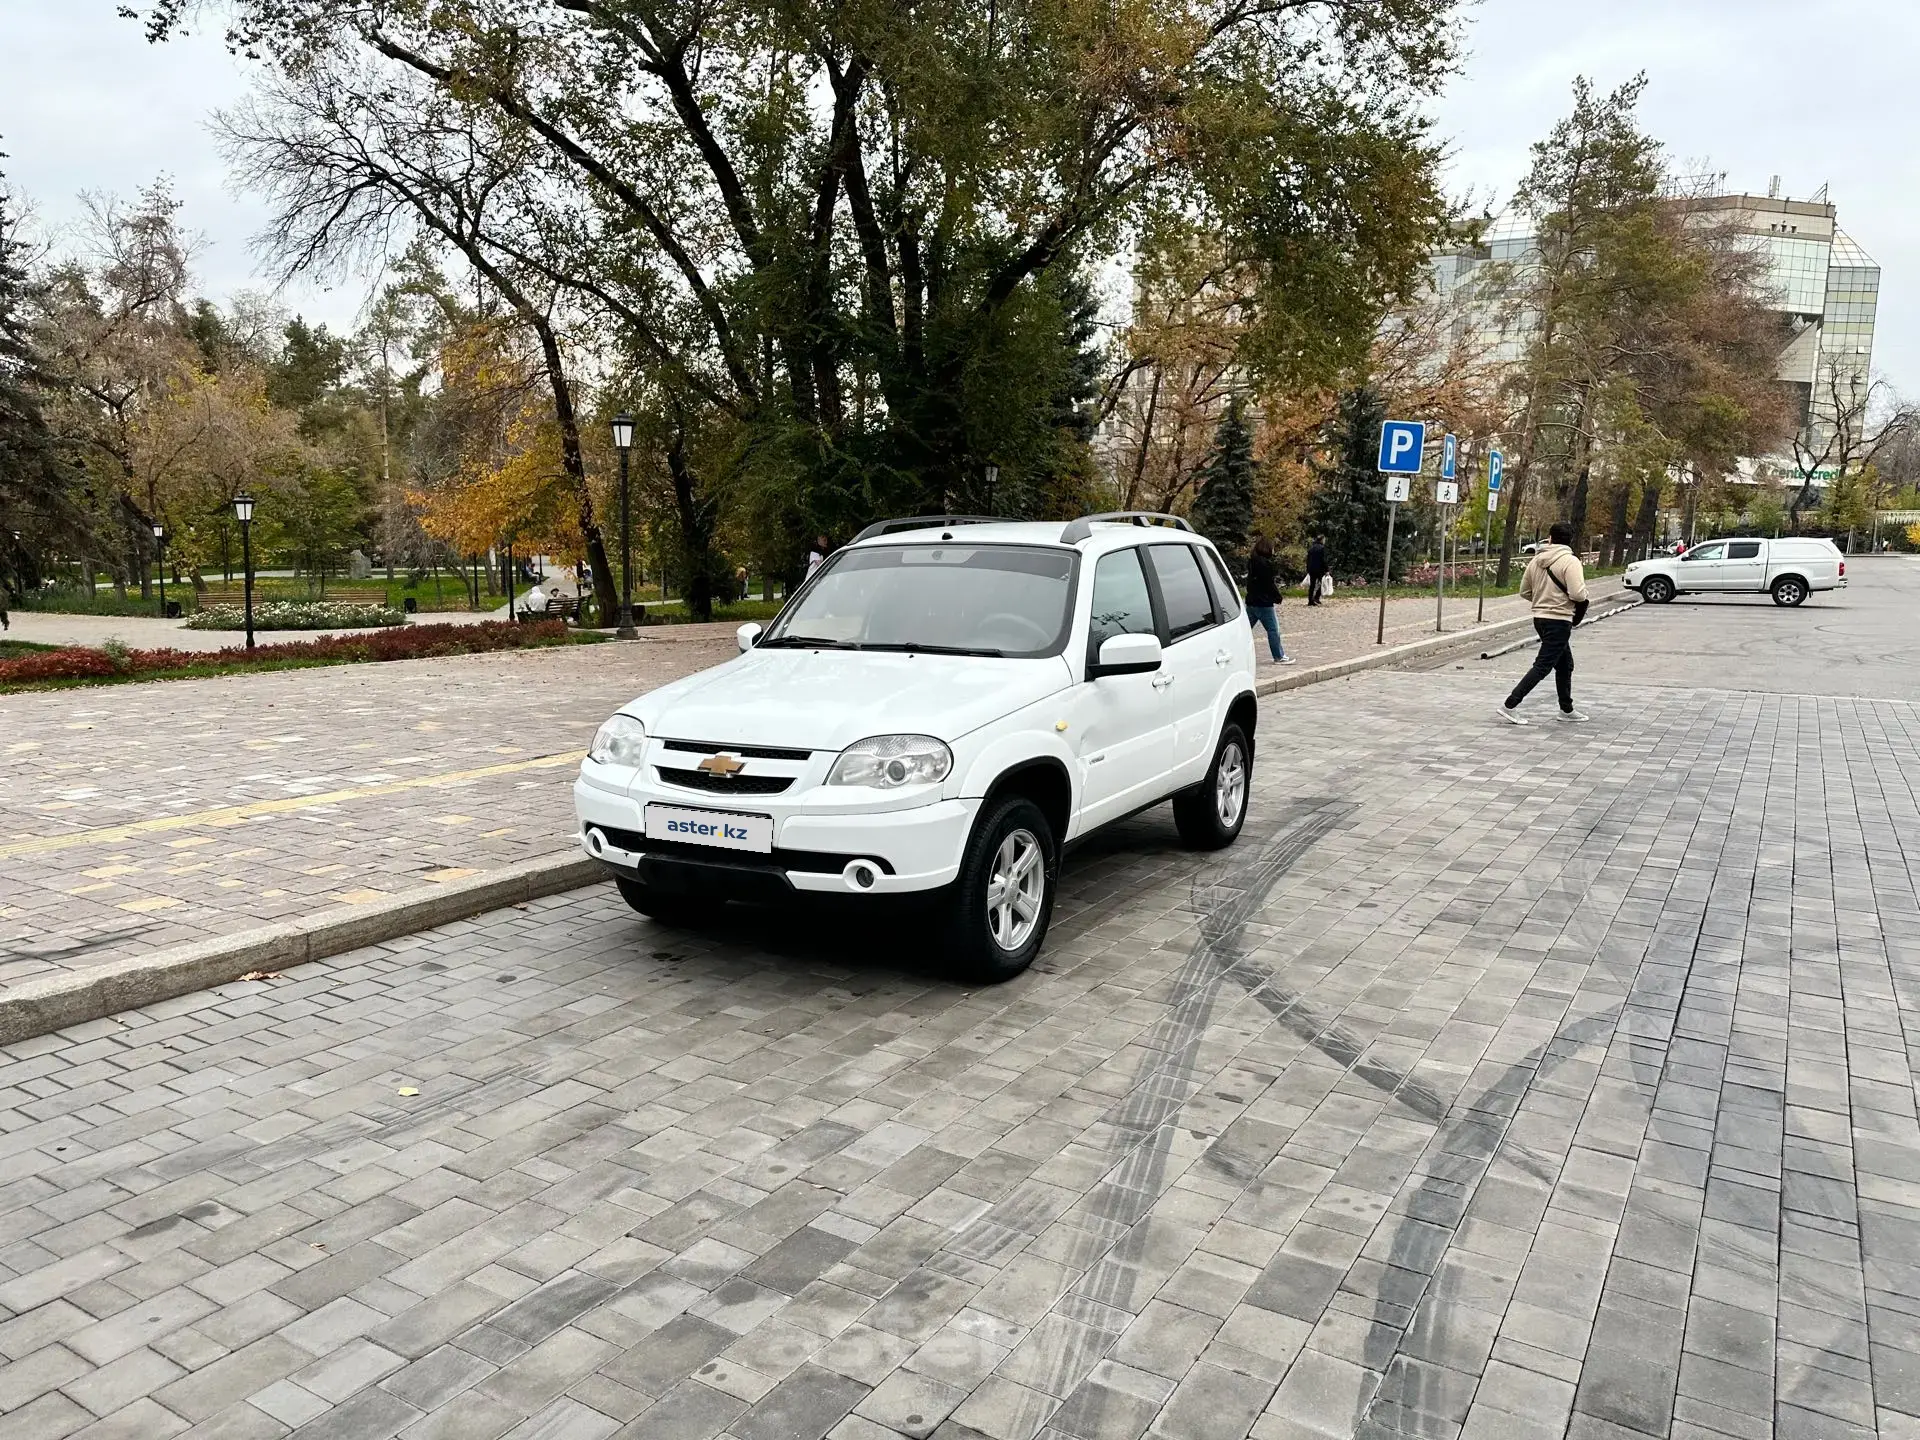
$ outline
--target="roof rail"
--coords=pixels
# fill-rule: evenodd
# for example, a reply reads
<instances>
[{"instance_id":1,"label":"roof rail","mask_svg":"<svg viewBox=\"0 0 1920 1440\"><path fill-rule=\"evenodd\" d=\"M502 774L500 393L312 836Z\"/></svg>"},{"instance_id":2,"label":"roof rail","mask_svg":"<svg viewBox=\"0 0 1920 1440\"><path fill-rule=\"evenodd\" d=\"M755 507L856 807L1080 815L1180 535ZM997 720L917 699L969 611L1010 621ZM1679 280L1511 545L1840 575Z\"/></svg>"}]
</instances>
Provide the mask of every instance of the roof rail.
<instances>
[{"instance_id":1,"label":"roof rail","mask_svg":"<svg viewBox=\"0 0 1920 1440\"><path fill-rule=\"evenodd\" d=\"M1093 525L1100 523L1128 523L1139 526L1155 525L1170 526L1191 533L1193 526L1184 518L1163 512L1131 511L1121 511L1096 514L1080 518L1068 523L1059 540L1064 544L1077 544L1091 536Z\"/></svg>"},{"instance_id":2,"label":"roof rail","mask_svg":"<svg viewBox=\"0 0 1920 1440\"><path fill-rule=\"evenodd\" d=\"M851 543L855 543L879 536L910 530L977 524L1002 523L1003 518L972 515L935 515L907 517L878 521L859 532Z\"/></svg>"}]
</instances>

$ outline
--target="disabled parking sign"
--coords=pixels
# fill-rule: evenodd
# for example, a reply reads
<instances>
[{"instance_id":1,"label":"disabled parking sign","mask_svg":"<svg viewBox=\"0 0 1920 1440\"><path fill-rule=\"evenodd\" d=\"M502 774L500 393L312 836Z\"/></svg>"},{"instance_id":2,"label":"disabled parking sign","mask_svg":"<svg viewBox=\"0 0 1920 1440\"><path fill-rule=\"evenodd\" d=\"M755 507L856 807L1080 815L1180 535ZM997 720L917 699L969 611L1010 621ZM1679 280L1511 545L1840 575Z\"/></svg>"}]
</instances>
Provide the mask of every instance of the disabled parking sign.
<instances>
[{"instance_id":1,"label":"disabled parking sign","mask_svg":"<svg viewBox=\"0 0 1920 1440\"><path fill-rule=\"evenodd\" d=\"M1420 472L1423 461L1425 423L1421 422L1387 420L1382 423L1377 468L1382 473L1412 475Z\"/></svg>"}]
</instances>

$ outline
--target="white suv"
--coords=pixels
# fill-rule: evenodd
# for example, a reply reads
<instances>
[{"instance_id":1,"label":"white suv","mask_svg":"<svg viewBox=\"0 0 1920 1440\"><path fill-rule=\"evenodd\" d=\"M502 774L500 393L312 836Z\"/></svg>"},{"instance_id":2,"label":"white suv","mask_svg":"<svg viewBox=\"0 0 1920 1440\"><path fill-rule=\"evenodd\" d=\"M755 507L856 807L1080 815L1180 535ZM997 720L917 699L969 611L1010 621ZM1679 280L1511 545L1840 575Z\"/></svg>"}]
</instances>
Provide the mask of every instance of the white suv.
<instances>
[{"instance_id":1,"label":"white suv","mask_svg":"<svg viewBox=\"0 0 1920 1440\"><path fill-rule=\"evenodd\" d=\"M1059 523L1020 523L945 516L881 523L827 559L768 629L741 627L742 657L636 698L600 728L574 788L582 846L607 865L633 908L666 923L690 923L725 900L775 901L808 894L878 897L919 894L939 902L949 956L969 979L1002 980L1025 970L1045 940L1062 849L1099 827L1171 798L1182 840L1201 849L1232 844L1246 819L1256 714L1251 637L1236 588L1216 551L1173 517L1127 514Z\"/></svg>"}]
</instances>

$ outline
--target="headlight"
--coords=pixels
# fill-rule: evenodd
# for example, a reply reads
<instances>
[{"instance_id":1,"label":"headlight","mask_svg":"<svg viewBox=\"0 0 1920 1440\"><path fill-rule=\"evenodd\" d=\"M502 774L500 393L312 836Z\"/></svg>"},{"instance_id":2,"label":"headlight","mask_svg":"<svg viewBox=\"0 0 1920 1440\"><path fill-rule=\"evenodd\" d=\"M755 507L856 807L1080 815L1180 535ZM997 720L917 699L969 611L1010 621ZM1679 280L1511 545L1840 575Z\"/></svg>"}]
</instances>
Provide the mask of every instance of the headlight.
<instances>
[{"instance_id":1,"label":"headlight","mask_svg":"<svg viewBox=\"0 0 1920 1440\"><path fill-rule=\"evenodd\" d=\"M895 735L869 738L848 747L836 760L826 782L831 785L864 786L891 790L906 785L938 782L946 777L952 767L952 754L947 745L935 738L923 735Z\"/></svg>"},{"instance_id":2,"label":"headlight","mask_svg":"<svg viewBox=\"0 0 1920 1440\"><path fill-rule=\"evenodd\" d=\"M591 759L597 763L637 767L643 757L646 733L640 721L626 714L616 714L601 726L596 733L589 754Z\"/></svg>"}]
</instances>

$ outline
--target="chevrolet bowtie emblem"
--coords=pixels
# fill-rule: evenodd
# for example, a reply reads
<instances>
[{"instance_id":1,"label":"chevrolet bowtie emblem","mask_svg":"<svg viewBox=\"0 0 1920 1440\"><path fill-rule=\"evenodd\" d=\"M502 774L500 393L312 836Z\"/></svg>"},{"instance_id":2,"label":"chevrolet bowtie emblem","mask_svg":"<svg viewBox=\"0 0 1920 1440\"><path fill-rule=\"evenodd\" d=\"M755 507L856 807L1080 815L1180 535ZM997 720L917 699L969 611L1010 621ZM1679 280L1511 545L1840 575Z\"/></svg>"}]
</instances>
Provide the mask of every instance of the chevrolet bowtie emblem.
<instances>
[{"instance_id":1,"label":"chevrolet bowtie emblem","mask_svg":"<svg viewBox=\"0 0 1920 1440\"><path fill-rule=\"evenodd\" d=\"M743 762L731 755L722 753L710 756L700 762L696 768L703 772L723 777L730 777L742 771L746 768Z\"/></svg>"}]
</instances>

